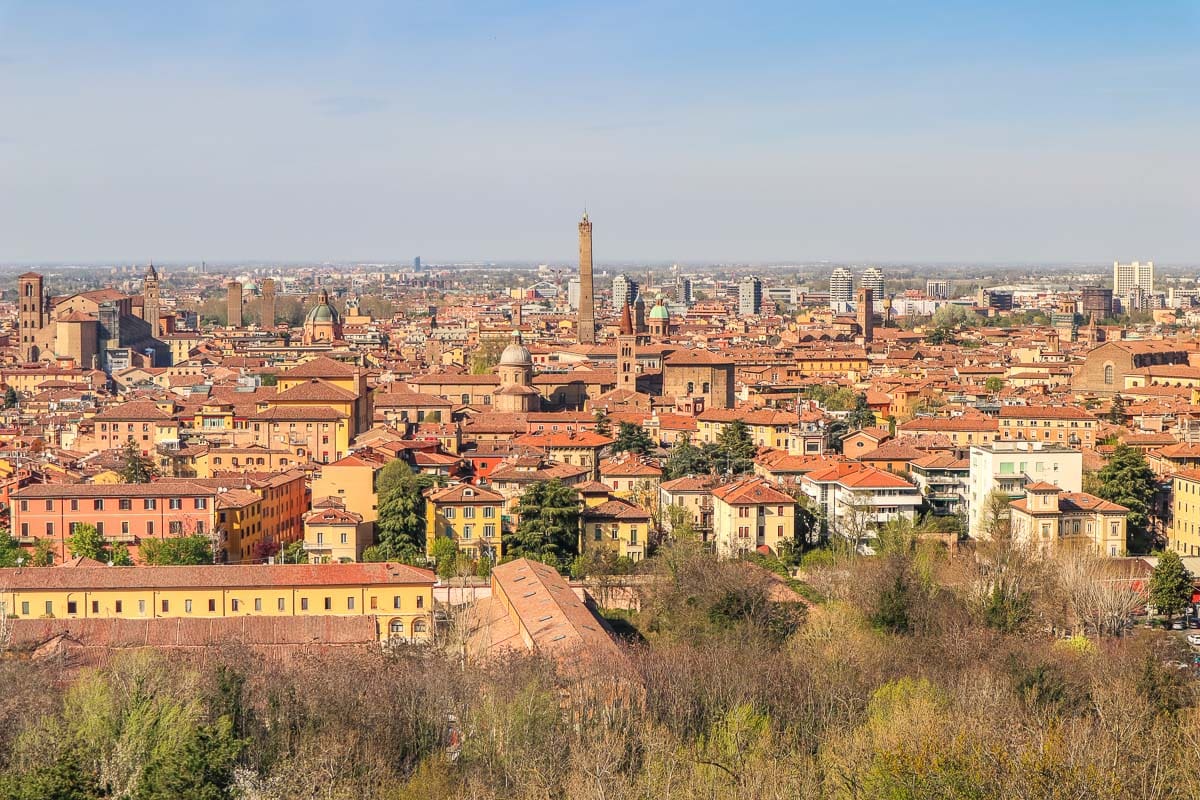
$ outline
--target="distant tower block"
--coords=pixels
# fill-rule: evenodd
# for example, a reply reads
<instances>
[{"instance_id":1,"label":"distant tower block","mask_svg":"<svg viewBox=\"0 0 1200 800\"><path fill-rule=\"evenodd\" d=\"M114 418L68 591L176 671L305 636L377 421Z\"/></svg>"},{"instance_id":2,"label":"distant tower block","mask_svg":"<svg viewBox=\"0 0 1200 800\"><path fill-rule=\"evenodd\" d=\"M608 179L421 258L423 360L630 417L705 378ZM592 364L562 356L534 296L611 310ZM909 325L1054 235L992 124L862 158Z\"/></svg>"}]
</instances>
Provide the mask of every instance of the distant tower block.
<instances>
[{"instance_id":1,"label":"distant tower block","mask_svg":"<svg viewBox=\"0 0 1200 800\"><path fill-rule=\"evenodd\" d=\"M596 344L596 330L593 287L593 262L592 225L585 211L578 226L579 234L579 253L580 291L578 319L578 341L582 344Z\"/></svg>"},{"instance_id":2,"label":"distant tower block","mask_svg":"<svg viewBox=\"0 0 1200 800\"><path fill-rule=\"evenodd\" d=\"M274 278L266 278L262 281L261 288L261 327L269 329L274 328L276 320L276 290Z\"/></svg>"},{"instance_id":3,"label":"distant tower block","mask_svg":"<svg viewBox=\"0 0 1200 800\"><path fill-rule=\"evenodd\" d=\"M242 290L242 284L237 281L231 281L227 286L227 327L232 328L241 328L243 325Z\"/></svg>"},{"instance_id":4,"label":"distant tower block","mask_svg":"<svg viewBox=\"0 0 1200 800\"><path fill-rule=\"evenodd\" d=\"M866 287L860 287L857 292L857 320L864 342L871 342L873 338L873 293L871 289Z\"/></svg>"},{"instance_id":5,"label":"distant tower block","mask_svg":"<svg viewBox=\"0 0 1200 800\"><path fill-rule=\"evenodd\" d=\"M160 334L159 324L161 315L159 281L159 276L151 262L145 275L143 289L143 319L150 327L150 336L157 338Z\"/></svg>"}]
</instances>

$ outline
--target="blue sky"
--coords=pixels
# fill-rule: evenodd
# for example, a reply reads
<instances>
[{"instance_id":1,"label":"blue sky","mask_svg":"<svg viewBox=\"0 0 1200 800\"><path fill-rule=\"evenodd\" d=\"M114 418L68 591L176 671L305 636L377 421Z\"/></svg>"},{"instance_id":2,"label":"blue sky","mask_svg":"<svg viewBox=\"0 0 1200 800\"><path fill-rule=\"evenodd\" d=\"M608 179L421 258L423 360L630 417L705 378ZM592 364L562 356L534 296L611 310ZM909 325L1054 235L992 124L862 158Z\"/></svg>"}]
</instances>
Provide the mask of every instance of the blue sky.
<instances>
[{"instance_id":1,"label":"blue sky","mask_svg":"<svg viewBox=\"0 0 1200 800\"><path fill-rule=\"evenodd\" d=\"M576 220L585 203L595 223L597 260L766 261L1109 261L1119 258L1200 264L1200 2L1111 3L565 2L23 2L0 0L0 261L308 259L484 259L573 260Z\"/></svg>"}]
</instances>

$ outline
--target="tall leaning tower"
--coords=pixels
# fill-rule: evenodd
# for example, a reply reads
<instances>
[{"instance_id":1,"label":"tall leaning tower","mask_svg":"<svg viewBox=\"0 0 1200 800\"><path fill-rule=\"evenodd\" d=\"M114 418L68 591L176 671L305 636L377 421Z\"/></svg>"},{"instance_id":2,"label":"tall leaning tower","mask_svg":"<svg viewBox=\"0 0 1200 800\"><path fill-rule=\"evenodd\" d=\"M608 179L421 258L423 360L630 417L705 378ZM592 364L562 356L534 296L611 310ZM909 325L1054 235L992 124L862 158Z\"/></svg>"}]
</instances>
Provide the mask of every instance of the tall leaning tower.
<instances>
[{"instance_id":1,"label":"tall leaning tower","mask_svg":"<svg viewBox=\"0 0 1200 800\"><path fill-rule=\"evenodd\" d=\"M592 241L592 225L585 211L578 227L579 233L580 288L579 293L578 328L578 341L582 344L596 344L596 327L594 309Z\"/></svg>"}]
</instances>

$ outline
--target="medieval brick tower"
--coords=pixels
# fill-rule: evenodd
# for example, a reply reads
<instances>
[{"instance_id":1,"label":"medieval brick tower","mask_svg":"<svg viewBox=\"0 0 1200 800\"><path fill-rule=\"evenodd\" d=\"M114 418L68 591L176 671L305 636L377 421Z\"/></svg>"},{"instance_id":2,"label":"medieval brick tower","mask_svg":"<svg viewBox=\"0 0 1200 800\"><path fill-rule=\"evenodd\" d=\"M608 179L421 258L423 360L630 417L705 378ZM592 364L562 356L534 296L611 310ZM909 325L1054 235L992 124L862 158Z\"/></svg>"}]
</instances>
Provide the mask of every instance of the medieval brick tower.
<instances>
[{"instance_id":1,"label":"medieval brick tower","mask_svg":"<svg viewBox=\"0 0 1200 800\"><path fill-rule=\"evenodd\" d=\"M873 290L868 287L860 287L857 292L857 300L856 307L858 325L864 342L869 344L873 339L873 324L874 320L873 299Z\"/></svg>"},{"instance_id":2,"label":"medieval brick tower","mask_svg":"<svg viewBox=\"0 0 1200 800\"><path fill-rule=\"evenodd\" d=\"M150 337L158 338L160 330L159 326L161 313L159 278L157 271L151 262L144 278L143 291L143 319L150 327Z\"/></svg>"},{"instance_id":3,"label":"medieval brick tower","mask_svg":"<svg viewBox=\"0 0 1200 800\"><path fill-rule=\"evenodd\" d=\"M39 360L45 347L50 319L48 298L44 296L43 278L40 274L29 272L19 276L18 281L19 304L18 321L20 332L20 351L23 359L28 362L35 362Z\"/></svg>"},{"instance_id":4,"label":"medieval brick tower","mask_svg":"<svg viewBox=\"0 0 1200 800\"><path fill-rule=\"evenodd\" d=\"M227 286L227 327L232 328L241 328L243 324L243 307L242 284L237 281L231 281Z\"/></svg>"},{"instance_id":5,"label":"medieval brick tower","mask_svg":"<svg viewBox=\"0 0 1200 800\"><path fill-rule=\"evenodd\" d=\"M637 392L637 367L636 346L638 337L635 330L630 307L628 301L623 307L618 336L618 361L617 388Z\"/></svg>"},{"instance_id":6,"label":"medieval brick tower","mask_svg":"<svg viewBox=\"0 0 1200 800\"><path fill-rule=\"evenodd\" d=\"M260 327L267 329L273 329L276 321L276 290L274 278L265 278L261 284Z\"/></svg>"},{"instance_id":7,"label":"medieval brick tower","mask_svg":"<svg viewBox=\"0 0 1200 800\"><path fill-rule=\"evenodd\" d=\"M579 236L580 286L578 318L578 341L582 344L596 344L596 328L594 308L593 281L592 224L585 211L578 226Z\"/></svg>"}]
</instances>

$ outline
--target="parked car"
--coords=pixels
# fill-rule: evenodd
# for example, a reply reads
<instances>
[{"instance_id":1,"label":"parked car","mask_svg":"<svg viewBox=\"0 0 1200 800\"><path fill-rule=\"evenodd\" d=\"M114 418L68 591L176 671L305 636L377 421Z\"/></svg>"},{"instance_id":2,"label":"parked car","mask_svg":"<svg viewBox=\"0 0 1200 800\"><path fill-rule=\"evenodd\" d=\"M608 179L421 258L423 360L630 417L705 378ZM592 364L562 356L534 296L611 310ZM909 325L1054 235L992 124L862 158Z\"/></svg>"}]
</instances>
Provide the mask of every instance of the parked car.
<instances>
[{"instance_id":1,"label":"parked car","mask_svg":"<svg viewBox=\"0 0 1200 800\"><path fill-rule=\"evenodd\" d=\"M1200 634L1187 634L1186 640L1188 644L1194 647L1200 647Z\"/></svg>"},{"instance_id":2,"label":"parked car","mask_svg":"<svg viewBox=\"0 0 1200 800\"><path fill-rule=\"evenodd\" d=\"M1186 626L1185 622L1182 618L1178 618L1171 622L1171 629L1179 631L1184 630Z\"/></svg>"},{"instance_id":3,"label":"parked car","mask_svg":"<svg viewBox=\"0 0 1200 800\"><path fill-rule=\"evenodd\" d=\"M1200 618L1191 618L1187 620L1188 627L1194 629L1200 629Z\"/></svg>"}]
</instances>

